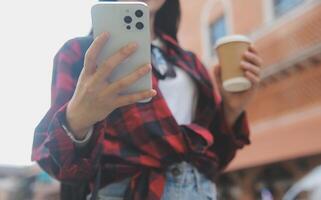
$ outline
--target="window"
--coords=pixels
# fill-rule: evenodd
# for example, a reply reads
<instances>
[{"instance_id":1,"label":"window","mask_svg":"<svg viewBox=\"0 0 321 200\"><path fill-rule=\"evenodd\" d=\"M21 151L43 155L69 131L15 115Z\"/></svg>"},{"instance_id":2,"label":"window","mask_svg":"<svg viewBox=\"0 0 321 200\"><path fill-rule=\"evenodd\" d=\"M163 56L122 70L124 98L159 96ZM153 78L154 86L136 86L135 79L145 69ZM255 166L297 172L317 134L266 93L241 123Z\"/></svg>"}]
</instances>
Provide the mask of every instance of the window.
<instances>
[{"instance_id":1,"label":"window","mask_svg":"<svg viewBox=\"0 0 321 200\"><path fill-rule=\"evenodd\" d=\"M286 13L299 5L305 1L303 0L274 0L274 13L276 17L278 17Z\"/></svg>"},{"instance_id":2,"label":"window","mask_svg":"<svg viewBox=\"0 0 321 200\"><path fill-rule=\"evenodd\" d=\"M210 25L210 32L211 50L212 55L216 54L215 53L214 48L213 48L217 40L221 37L225 36L227 34L226 21L225 16L223 16L219 18L215 22Z\"/></svg>"}]
</instances>

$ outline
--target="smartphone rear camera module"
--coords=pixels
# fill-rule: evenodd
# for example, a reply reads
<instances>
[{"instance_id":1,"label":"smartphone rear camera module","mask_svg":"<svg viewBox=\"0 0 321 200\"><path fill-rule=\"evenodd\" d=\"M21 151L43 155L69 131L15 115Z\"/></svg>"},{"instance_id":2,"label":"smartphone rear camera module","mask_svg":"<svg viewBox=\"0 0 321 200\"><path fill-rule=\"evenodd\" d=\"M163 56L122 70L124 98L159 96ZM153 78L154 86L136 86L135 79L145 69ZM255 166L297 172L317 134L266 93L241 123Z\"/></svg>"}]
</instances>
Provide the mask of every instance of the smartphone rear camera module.
<instances>
[{"instance_id":1,"label":"smartphone rear camera module","mask_svg":"<svg viewBox=\"0 0 321 200\"><path fill-rule=\"evenodd\" d=\"M136 22L136 28L140 30L142 30L144 28L144 24L142 22L138 22L137 24Z\"/></svg>"},{"instance_id":2,"label":"smartphone rear camera module","mask_svg":"<svg viewBox=\"0 0 321 200\"><path fill-rule=\"evenodd\" d=\"M135 15L135 16L139 18L143 16L143 14L144 14L142 10L136 10Z\"/></svg>"},{"instance_id":3,"label":"smartphone rear camera module","mask_svg":"<svg viewBox=\"0 0 321 200\"><path fill-rule=\"evenodd\" d=\"M129 16L125 16L124 18L124 22L128 24L132 22L132 18Z\"/></svg>"}]
</instances>

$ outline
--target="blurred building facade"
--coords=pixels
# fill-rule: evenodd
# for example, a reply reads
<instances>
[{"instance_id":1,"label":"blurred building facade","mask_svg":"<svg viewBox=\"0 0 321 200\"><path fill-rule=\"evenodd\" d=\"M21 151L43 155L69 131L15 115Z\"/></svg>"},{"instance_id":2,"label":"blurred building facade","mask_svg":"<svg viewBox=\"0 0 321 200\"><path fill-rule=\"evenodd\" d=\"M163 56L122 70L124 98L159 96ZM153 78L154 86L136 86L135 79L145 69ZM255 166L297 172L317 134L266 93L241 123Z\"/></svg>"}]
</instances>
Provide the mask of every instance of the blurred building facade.
<instances>
[{"instance_id":1,"label":"blurred building facade","mask_svg":"<svg viewBox=\"0 0 321 200\"><path fill-rule=\"evenodd\" d=\"M314 167L321 164L321 27L321 0L316 0L182 0L182 23L180 28L179 39L182 45L186 48L196 52L211 71L211 67L218 62L213 48L216 40L220 37L231 34L243 34L249 36L254 42L264 61L264 67L262 73L262 83L258 93L248 110L249 117L251 124L251 136L252 144L240 151L220 180L220 188L222 199L253 199L266 198L270 195L275 199L280 199L284 192L297 180Z\"/></svg>"},{"instance_id":2,"label":"blurred building facade","mask_svg":"<svg viewBox=\"0 0 321 200\"><path fill-rule=\"evenodd\" d=\"M60 196L59 197L59 192L60 186L59 182L50 177L48 174L43 171L36 165L26 166L21 167L11 166L0 166L0 200L58 200Z\"/></svg>"}]
</instances>

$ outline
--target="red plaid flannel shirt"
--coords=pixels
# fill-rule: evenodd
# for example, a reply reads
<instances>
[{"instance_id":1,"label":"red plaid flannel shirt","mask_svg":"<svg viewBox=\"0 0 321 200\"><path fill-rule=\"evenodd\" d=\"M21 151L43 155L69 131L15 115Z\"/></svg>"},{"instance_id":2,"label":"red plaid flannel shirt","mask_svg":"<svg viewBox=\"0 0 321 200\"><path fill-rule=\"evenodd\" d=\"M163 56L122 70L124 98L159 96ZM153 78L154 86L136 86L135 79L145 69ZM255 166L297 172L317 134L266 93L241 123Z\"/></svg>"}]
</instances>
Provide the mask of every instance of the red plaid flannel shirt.
<instances>
[{"instance_id":1,"label":"red plaid flannel shirt","mask_svg":"<svg viewBox=\"0 0 321 200\"><path fill-rule=\"evenodd\" d=\"M126 178L132 177L124 199L147 200L159 200L162 196L165 180L164 172L169 165L185 160L191 163L211 180L232 160L238 148L242 148L245 144L249 144L249 131L244 112L231 130L227 127L223 113L221 97L214 90L208 72L195 55L180 48L176 41L169 36L163 34L161 38L165 44L167 56L171 62L188 73L195 82L199 91L199 98L194 121L188 125L178 125L170 111L158 87L157 76L153 75L153 87L159 93L149 103L135 104L119 108L113 112L104 120L94 125L94 133L88 145L79 149L67 135L62 127L65 120L66 105L72 96L76 86L78 77L83 66L84 54L92 41L91 37L76 38L69 41L62 47L55 57L53 69L51 107L35 130L32 156L32 160L37 161L44 170L59 180L69 182L87 181L93 183L99 166L102 174L101 186Z\"/></svg>"}]
</instances>

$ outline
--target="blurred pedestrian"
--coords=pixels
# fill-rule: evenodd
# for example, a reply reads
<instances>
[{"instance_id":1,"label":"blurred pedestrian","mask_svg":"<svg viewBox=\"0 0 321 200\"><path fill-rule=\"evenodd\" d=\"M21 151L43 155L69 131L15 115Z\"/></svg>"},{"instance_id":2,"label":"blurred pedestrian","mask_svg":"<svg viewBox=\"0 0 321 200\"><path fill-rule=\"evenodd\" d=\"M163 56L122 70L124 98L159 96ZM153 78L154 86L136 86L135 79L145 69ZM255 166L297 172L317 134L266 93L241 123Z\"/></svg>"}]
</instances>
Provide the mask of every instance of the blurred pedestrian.
<instances>
[{"instance_id":1,"label":"blurred pedestrian","mask_svg":"<svg viewBox=\"0 0 321 200\"><path fill-rule=\"evenodd\" d=\"M320 200L321 198L321 166L317 166L319 167L316 167L291 187L285 194L283 198L283 200L293 200L300 199L316 200Z\"/></svg>"}]
</instances>

